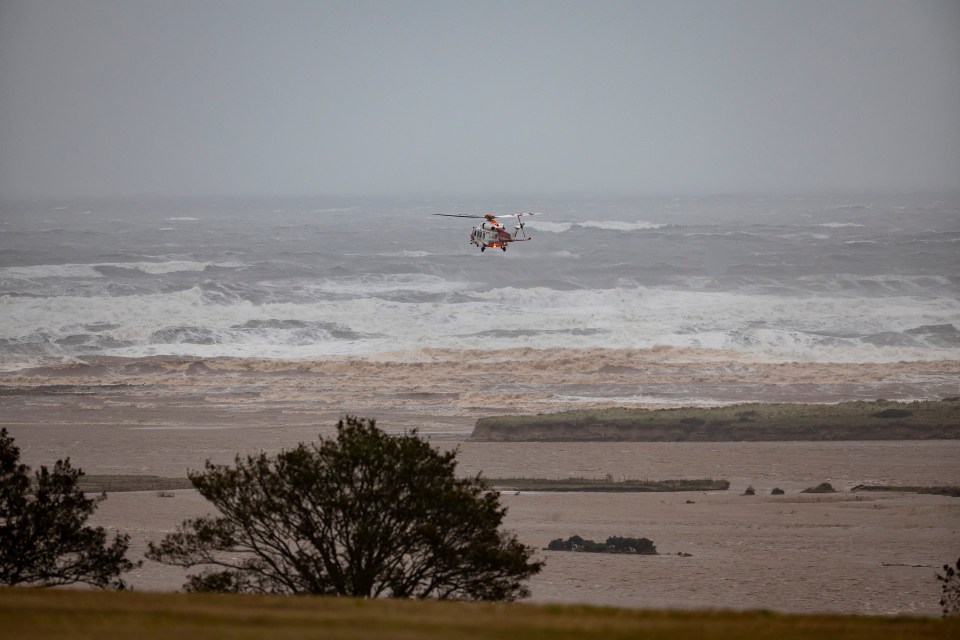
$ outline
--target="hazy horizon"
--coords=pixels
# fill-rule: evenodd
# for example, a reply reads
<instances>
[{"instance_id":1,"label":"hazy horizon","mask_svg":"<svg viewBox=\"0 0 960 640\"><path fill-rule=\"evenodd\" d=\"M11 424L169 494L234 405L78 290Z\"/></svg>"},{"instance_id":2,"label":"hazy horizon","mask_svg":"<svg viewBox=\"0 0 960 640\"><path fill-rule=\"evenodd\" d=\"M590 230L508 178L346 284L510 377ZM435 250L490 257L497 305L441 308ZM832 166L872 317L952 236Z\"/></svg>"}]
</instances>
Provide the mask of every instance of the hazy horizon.
<instances>
[{"instance_id":1,"label":"hazy horizon","mask_svg":"<svg viewBox=\"0 0 960 640\"><path fill-rule=\"evenodd\" d=\"M960 3L936 1L760 2L532 2L510 3L239 1L173 2L98 0L7 1L0 5L0 195L6 199L90 197L353 197L628 195L799 194L921 191L954 193L960 186Z\"/></svg>"},{"instance_id":2,"label":"hazy horizon","mask_svg":"<svg viewBox=\"0 0 960 640\"><path fill-rule=\"evenodd\" d=\"M504 209L501 213L527 209L529 203L573 202L594 201L607 203L619 201L702 201L715 200L780 201L786 199L847 199L853 202L866 198L920 196L950 198L960 196L960 187L935 187L914 187L811 188L751 190L665 189L657 191L595 190L483 191L386 191L381 193L341 192L292 193L248 192L238 191L230 193L134 193L88 194L81 193L0 195L0 203L11 205L34 203L57 205L104 203L174 203L197 204L206 201L223 203L237 200L267 206L271 203L315 201L342 202L364 201L370 203L425 203L436 204L477 201L478 210Z\"/></svg>"}]
</instances>

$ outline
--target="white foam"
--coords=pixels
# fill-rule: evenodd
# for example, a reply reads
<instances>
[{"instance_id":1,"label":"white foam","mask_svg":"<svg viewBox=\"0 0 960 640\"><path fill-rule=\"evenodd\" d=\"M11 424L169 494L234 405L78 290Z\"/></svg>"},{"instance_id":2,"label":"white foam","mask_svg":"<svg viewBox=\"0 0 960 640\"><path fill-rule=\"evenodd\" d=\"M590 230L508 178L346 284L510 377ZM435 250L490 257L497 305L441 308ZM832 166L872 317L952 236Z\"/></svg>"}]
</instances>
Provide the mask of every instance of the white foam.
<instances>
[{"instance_id":1,"label":"white foam","mask_svg":"<svg viewBox=\"0 0 960 640\"><path fill-rule=\"evenodd\" d=\"M403 251L380 254L385 257L395 257L412 258L425 257L433 255L431 252L419 250L403 250Z\"/></svg>"},{"instance_id":2,"label":"white foam","mask_svg":"<svg viewBox=\"0 0 960 640\"><path fill-rule=\"evenodd\" d=\"M659 223L655 223L644 221L631 222L617 221L586 221L577 223L577 226L585 228L593 228L617 231L629 231L654 230L664 228L670 225Z\"/></svg>"},{"instance_id":3,"label":"white foam","mask_svg":"<svg viewBox=\"0 0 960 640\"><path fill-rule=\"evenodd\" d=\"M307 285L306 289L317 293L348 294L355 296L362 296L404 292L431 293L443 293L459 291L471 285L466 283L450 280L437 276L421 274L371 274L362 276L323 280Z\"/></svg>"},{"instance_id":4,"label":"white foam","mask_svg":"<svg viewBox=\"0 0 960 640\"><path fill-rule=\"evenodd\" d=\"M211 267L230 268L239 268L245 266L241 263L233 262L219 263L196 261L191 261L171 260L173 261L157 262L113 263L106 263L97 266L107 266L116 268L131 269L154 275L178 272L201 272Z\"/></svg>"},{"instance_id":5,"label":"white foam","mask_svg":"<svg viewBox=\"0 0 960 640\"><path fill-rule=\"evenodd\" d=\"M671 406L677 404L677 400L660 396L633 395L627 396L597 396L575 395L555 395L538 401L539 403L548 404L555 407L558 402L565 402L574 405L581 405L586 404L591 405L601 403L623 405L666 405ZM738 400L720 400L699 397L683 398L683 405L689 407L708 407L729 406L742 402Z\"/></svg>"},{"instance_id":6,"label":"white foam","mask_svg":"<svg viewBox=\"0 0 960 640\"><path fill-rule=\"evenodd\" d=\"M66 278L97 278L103 276L94 269L96 265L78 264L60 264L58 265L37 265L17 267L9 267L0 269L0 278L23 279Z\"/></svg>"},{"instance_id":7,"label":"white foam","mask_svg":"<svg viewBox=\"0 0 960 640\"><path fill-rule=\"evenodd\" d=\"M100 267L108 267L141 271L147 274L155 275L179 272L201 272L210 267L233 268L243 267L243 263L231 262L219 263L196 261L171 260L162 262L135 262L79 264L35 265L29 266L0 268L0 278L21 279L28 279L32 280L48 278L99 278L104 276L96 269Z\"/></svg>"},{"instance_id":8,"label":"white foam","mask_svg":"<svg viewBox=\"0 0 960 640\"><path fill-rule=\"evenodd\" d=\"M960 359L959 348L925 346L922 341L906 341L907 346L873 344L858 337L890 332L901 332L924 325L953 324L960 315L960 301L948 298L901 296L857 298L830 295L806 298L628 287L598 290L507 287L475 292L462 284L427 276L398 275L387 278L330 282L324 285L345 294L342 298L296 303L255 303L210 296L198 287L171 293L109 297L60 296L55 298L0 297L0 338L18 342L40 342L69 356L71 347L59 347L56 340L85 332L85 326L98 325L97 336L126 346L103 349L103 354L133 356L168 354L294 358L343 354L365 354L430 347L459 349L595 347L647 348L659 345L712 348L744 352L768 361L879 362L930 359ZM408 302L369 296L370 291L395 290L413 286L423 290L455 290L462 294L454 299Z\"/></svg>"},{"instance_id":9,"label":"white foam","mask_svg":"<svg viewBox=\"0 0 960 640\"><path fill-rule=\"evenodd\" d=\"M198 221L199 219L195 217L183 216L178 217L169 217L165 219L168 221Z\"/></svg>"},{"instance_id":10,"label":"white foam","mask_svg":"<svg viewBox=\"0 0 960 640\"><path fill-rule=\"evenodd\" d=\"M951 279L945 276L937 275L918 275L914 276L890 274L866 275L846 273L837 273L827 277L821 276L806 276L798 278L798 282L802 283L811 289L819 292L844 293L852 291L860 292L871 289L893 293L916 295L921 294L927 294L941 289L946 290L953 286Z\"/></svg>"},{"instance_id":11,"label":"white foam","mask_svg":"<svg viewBox=\"0 0 960 640\"><path fill-rule=\"evenodd\" d=\"M555 233L562 233L567 232L574 227L615 231L623 231L627 232L659 229L671 226L667 224L644 221L629 222L623 221L612 221L592 220L576 222L555 222L540 220L532 220L524 224L540 231Z\"/></svg>"},{"instance_id":12,"label":"white foam","mask_svg":"<svg viewBox=\"0 0 960 640\"><path fill-rule=\"evenodd\" d=\"M846 228L863 227L864 225L859 223L839 222L831 222L827 223L823 223L816 225L820 227L833 228Z\"/></svg>"},{"instance_id":13,"label":"white foam","mask_svg":"<svg viewBox=\"0 0 960 640\"><path fill-rule=\"evenodd\" d=\"M553 233L562 233L570 230L573 225L571 222L553 222L538 220L532 220L524 224L538 231L543 231Z\"/></svg>"}]
</instances>

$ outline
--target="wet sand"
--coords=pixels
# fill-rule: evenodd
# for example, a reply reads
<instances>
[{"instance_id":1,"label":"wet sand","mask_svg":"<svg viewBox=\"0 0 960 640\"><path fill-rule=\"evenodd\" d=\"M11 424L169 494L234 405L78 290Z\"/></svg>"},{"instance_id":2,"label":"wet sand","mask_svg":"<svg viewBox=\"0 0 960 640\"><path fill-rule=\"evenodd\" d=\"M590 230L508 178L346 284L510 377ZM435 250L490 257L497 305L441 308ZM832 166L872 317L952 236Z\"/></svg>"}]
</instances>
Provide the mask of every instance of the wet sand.
<instances>
[{"instance_id":1,"label":"wet sand","mask_svg":"<svg viewBox=\"0 0 960 640\"><path fill-rule=\"evenodd\" d=\"M630 443L620 451L578 444L561 451L540 443L528 450L503 452L493 445L466 442L461 445L461 469L472 472L484 468L489 473L559 475L562 468L578 474L607 469L631 474L645 468L651 477L701 476L726 469L733 485L729 491L705 493L625 494L512 492L501 494L508 511L506 525L548 561L544 570L530 582L533 602L567 602L631 607L769 609L784 611L938 615L939 588L934 571L960 553L960 498L903 493L864 494L844 491L863 478L905 483L960 482L956 463L960 442L849 443L722 443ZM99 523L133 535L132 555L142 555L148 540L158 540L184 518L206 513L210 507L195 491L174 491L172 499L155 492L113 493L94 516ZM614 535L651 538L662 555L636 556L551 552L542 550L550 540L575 534L598 540ZM137 589L174 590L183 583L181 570L148 562L132 574L130 581ZM825 495L799 494L800 489L828 480L843 491ZM758 490L755 496L741 496L748 483ZM786 496L769 496L774 485L785 489Z\"/></svg>"},{"instance_id":2,"label":"wet sand","mask_svg":"<svg viewBox=\"0 0 960 640\"><path fill-rule=\"evenodd\" d=\"M860 483L912 485L960 483L960 441L729 443L488 443L467 441L475 419L483 415L596 406L671 406L690 402L787 401L833 402L851 399L911 399L960 395L960 361L877 364L766 363L723 352L663 348L650 350L574 350L490 352L417 351L360 359L281 361L161 357L133 360L94 358L71 365L0 374L0 425L9 428L28 465L48 464L65 455L90 474L136 473L178 477L210 460L229 463L237 453L272 452L330 432L342 413L377 417L381 427L393 432L417 428L440 447L460 446L460 472L500 476L626 476L656 479L711 477L731 480L730 491L707 494L504 494L509 526L527 543L542 549L551 539L576 534L600 540L612 535L651 537L663 556L637 557L543 552L548 567L531 582L534 600L650 607L768 608L777 610L938 614L936 569L960 555L960 499L916 494L850 494L799 496L798 490L827 480L843 492ZM206 503L192 491L176 491L171 499L153 492L113 493L94 515L98 523L133 535L133 556L187 517L207 511ZM179 570L148 563L129 579L138 589L175 589L183 582ZM755 497L739 495L748 484L758 489ZM769 496L774 485L787 491L787 496Z\"/></svg>"}]
</instances>

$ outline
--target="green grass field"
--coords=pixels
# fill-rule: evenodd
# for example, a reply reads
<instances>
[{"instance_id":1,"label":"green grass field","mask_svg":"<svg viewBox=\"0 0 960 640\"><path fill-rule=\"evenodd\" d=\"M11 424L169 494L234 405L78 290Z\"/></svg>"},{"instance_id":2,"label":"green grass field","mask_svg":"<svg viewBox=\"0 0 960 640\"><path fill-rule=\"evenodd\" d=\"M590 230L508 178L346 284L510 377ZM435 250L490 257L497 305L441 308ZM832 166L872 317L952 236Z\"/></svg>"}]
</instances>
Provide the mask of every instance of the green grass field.
<instances>
[{"instance_id":1,"label":"green grass field","mask_svg":"<svg viewBox=\"0 0 960 640\"><path fill-rule=\"evenodd\" d=\"M578 606L373 600L339 598L239 596L230 595L115 592L10 588L0 590L0 638L24 640L55 638L61 639L148 640L296 638L352 639L361 638L401 640L496 639L704 639L717 640L750 638L780 640L836 638L896 640L960 637L960 619L822 615L785 615L766 612L712 612L644 611Z\"/></svg>"}]
</instances>

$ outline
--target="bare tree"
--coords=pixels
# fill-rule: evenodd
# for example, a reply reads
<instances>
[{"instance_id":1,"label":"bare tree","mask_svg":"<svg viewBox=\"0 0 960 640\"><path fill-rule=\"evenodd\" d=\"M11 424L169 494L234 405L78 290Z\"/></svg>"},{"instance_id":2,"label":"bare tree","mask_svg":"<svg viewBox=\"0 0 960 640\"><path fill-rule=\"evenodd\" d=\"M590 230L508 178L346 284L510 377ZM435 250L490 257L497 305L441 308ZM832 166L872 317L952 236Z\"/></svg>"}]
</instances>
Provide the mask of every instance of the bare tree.
<instances>
[{"instance_id":1,"label":"bare tree","mask_svg":"<svg viewBox=\"0 0 960 640\"><path fill-rule=\"evenodd\" d=\"M532 550L499 529L506 511L479 477L459 479L455 476L455 452L440 453L414 434L390 437L371 421L348 417L337 424L337 437L272 455L237 457L234 466L207 464L204 471L189 474L195 488L219 510L219 515L187 520L158 544L151 543L147 557L164 563L203 570L189 577L186 590L303 594L332 594L369 597L512 600L529 594L522 581L541 570L542 562L531 561Z\"/></svg>"}]
</instances>

